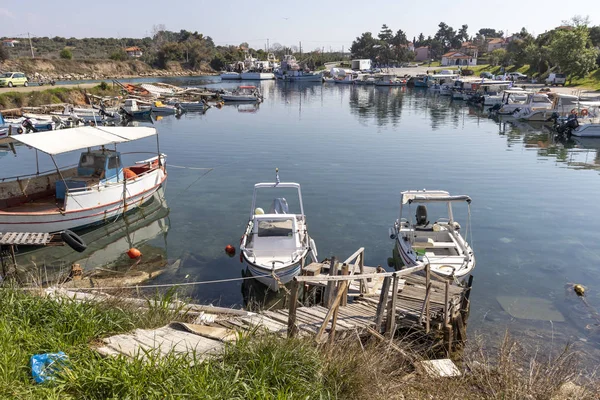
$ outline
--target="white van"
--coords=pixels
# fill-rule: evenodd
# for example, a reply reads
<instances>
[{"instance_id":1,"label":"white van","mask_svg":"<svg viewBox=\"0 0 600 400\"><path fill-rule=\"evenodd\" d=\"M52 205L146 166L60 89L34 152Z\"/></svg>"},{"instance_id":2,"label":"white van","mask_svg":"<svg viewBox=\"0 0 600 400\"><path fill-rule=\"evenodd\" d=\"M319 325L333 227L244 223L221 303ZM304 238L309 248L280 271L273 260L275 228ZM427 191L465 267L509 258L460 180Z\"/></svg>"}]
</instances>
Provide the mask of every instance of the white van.
<instances>
[{"instance_id":1,"label":"white van","mask_svg":"<svg viewBox=\"0 0 600 400\"><path fill-rule=\"evenodd\" d=\"M550 73L550 75L546 79L545 83L548 85L552 85L552 86L556 85L560 85L565 86L566 80L566 75L562 73Z\"/></svg>"}]
</instances>

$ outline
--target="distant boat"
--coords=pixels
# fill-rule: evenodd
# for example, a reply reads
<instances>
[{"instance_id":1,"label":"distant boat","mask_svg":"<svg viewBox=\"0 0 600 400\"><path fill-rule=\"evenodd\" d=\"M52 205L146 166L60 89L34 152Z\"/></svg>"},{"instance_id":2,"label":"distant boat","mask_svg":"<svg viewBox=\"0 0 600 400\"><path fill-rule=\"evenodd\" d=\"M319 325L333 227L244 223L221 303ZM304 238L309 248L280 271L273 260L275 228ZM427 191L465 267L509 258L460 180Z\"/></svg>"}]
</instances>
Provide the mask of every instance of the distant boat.
<instances>
[{"instance_id":1,"label":"distant boat","mask_svg":"<svg viewBox=\"0 0 600 400\"><path fill-rule=\"evenodd\" d=\"M259 88L255 86L239 86L238 88L231 92L226 93L221 95L221 98L225 101L252 101L250 102L262 101L263 98Z\"/></svg>"},{"instance_id":2,"label":"distant boat","mask_svg":"<svg viewBox=\"0 0 600 400\"><path fill-rule=\"evenodd\" d=\"M300 184L280 182L277 174L276 182L255 184L252 202L251 215L240 244L241 257L254 277L274 291L279 291L279 284L285 284L289 282L300 273L309 253L313 261L317 262L317 253L315 243L308 235L302 199ZM287 199L280 197L275 198L269 210L265 213L263 209L257 206L257 192L271 191L280 195L281 189L290 189L297 193L299 209L299 214L289 213Z\"/></svg>"},{"instance_id":3,"label":"distant boat","mask_svg":"<svg viewBox=\"0 0 600 400\"><path fill-rule=\"evenodd\" d=\"M220 78L223 80L239 80L241 79L240 74L241 73L235 72L223 72L220 74Z\"/></svg>"},{"instance_id":4,"label":"distant boat","mask_svg":"<svg viewBox=\"0 0 600 400\"><path fill-rule=\"evenodd\" d=\"M240 78L243 80L271 80L275 79L275 75L271 72L262 72L250 71L247 71L240 73Z\"/></svg>"},{"instance_id":5,"label":"distant boat","mask_svg":"<svg viewBox=\"0 0 600 400\"><path fill-rule=\"evenodd\" d=\"M203 112L209 108L211 107L203 100L199 100L201 101L191 102L180 102L175 104L184 111L187 112L199 112L197 111Z\"/></svg>"},{"instance_id":6,"label":"distant boat","mask_svg":"<svg viewBox=\"0 0 600 400\"><path fill-rule=\"evenodd\" d=\"M124 114L133 119L141 119L145 120L151 118L151 106L138 106L136 99L126 99L122 108Z\"/></svg>"},{"instance_id":7,"label":"distant boat","mask_svg":"<svg viewBox=\"0 0 600 400\"><path fill-rule=\"evenodd\" d=\"M80 155L78 167L58 169L39 174L22 176L0 182L0 232L58 232L68 229L75 229L113 221L124 213L146 203L163 184L167 177L164 154L152 153L154 157L139 161L127 168L123 168L121 155L118 151L110 149L119 144L157 135L156 129L148 127L78 127L67 129L13 136L13 139L48 155L54 160L54 156L81 149L87 149Z\"/></svg>"},{"instance_id":8,"label":"distant boat","mask_svg":"<svg viewBox=\"0 0 600 400\"><path fill-rule=\"evenodd\" d=\"M398 78L394 75L380 75L375 81L375 86L404 86L408 85L406 79L400 79Z\"/></svg>"},{"instance_id":9,"label":"distant boat","mask_svg":"<svg viewBox=\"0 0 600 400\"><path fill-rule=\"evenodd\" d=\"M578 121L579 126L571 132L572 136L580 137L595 138L600 137L600 102L585 102L579 102Z\"/></svg>"}]
</instances>

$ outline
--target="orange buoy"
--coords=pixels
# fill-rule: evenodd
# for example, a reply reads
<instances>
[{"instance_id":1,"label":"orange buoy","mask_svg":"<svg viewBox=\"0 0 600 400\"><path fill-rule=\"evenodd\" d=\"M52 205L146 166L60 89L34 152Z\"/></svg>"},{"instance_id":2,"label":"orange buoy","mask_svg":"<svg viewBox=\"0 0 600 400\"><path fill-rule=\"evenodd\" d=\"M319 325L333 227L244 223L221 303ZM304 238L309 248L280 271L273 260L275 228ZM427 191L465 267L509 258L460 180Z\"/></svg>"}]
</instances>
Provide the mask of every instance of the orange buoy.
<instances>
[{"instance_id":1,"label":"orange buoy","mask_svg":"<svg viewBox=\"0 0 600 400\"><path fill-rule=\"evenodd\" d=\"M225 248L225 252L231 257L235 256L236 250L232 245L227 245Z\"/></svg>"},{"instance_id":2,"label":"orange buoy","mask_svg":"<svg viewBox=\"0 0 600 400\"><path fill-rule=\"evenodd\" d=\"M136 259L142 256L142 253L136 248L131 248L127 251L127 255L132 259Z\"/></svg>"}]
</instances>

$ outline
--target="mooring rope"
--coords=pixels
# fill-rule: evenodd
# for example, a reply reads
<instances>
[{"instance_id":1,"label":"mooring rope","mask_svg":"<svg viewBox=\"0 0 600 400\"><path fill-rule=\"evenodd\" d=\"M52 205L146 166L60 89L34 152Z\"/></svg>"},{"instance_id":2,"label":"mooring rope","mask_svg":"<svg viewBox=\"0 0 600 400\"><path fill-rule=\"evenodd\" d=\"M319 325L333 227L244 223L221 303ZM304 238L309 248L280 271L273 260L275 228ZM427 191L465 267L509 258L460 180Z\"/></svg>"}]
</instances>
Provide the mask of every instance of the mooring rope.
<instances>
[{"instance_id":1,"label":"mooring rope","mask_svg":"<svg viewBox=\"0 0 600 400\"><path fill-rule=\"evenodd\" d=\"M266 274L264 275L254 275L245 277L221 279L217 280L204 281L186 282L180 283L160 284L146 285L124 286L95 287L77 287L67 288L65 289L80 290L101 290L134 289L157 288L162 288L180 286L192 286L205 284L220 283L239 281L258 278L259 277L272 277L272 274ZM39 290L39 288L22 288L25 290Z\"/></svg>"}]
</instances>

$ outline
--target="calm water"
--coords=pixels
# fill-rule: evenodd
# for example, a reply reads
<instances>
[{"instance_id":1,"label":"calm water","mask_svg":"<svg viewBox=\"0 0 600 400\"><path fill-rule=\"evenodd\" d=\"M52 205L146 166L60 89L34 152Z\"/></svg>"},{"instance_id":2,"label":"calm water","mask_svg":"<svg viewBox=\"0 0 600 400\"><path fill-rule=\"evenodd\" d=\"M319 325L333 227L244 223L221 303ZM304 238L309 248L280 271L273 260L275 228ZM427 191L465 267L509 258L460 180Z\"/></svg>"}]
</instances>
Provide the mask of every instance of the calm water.
<instances>
[{"instance_id":1,"label":"calm water","mask_svg":"<svg viewBox=\"0 0 600 400\"><path fill-rule=\"evenodd\" d=\"M600 308L600 201L600 140L554 144L543 125L498 123L472 109L417 89L336 86L316 84L293 85L270 81L260 83L266 99L260 106L234 105L209 109L206 113L164 118L154 124L160 131L160 150L168 155L169 177L165 193L168 215L157 213L162 229L142 227L130 234L143 238L145 248L164 254L169 260L182 259L181 268L154 280L158 282L198 281L240 277L242 268L237 256L229 259L222 250L229 243L237 245L249 215L253 183L273 180L275 166L280 169L281 180L301 182L309 230L317 245L320 259L334 255L344 259L360 247L365 247L367 265L385 265L393 246L386 233L397 216L401 189L442 189L472 196L473 243L477 259L469 329L472 336L481 333L494 344L507 327L515 334L557 350L567 341L597 357L600 346L600 333L591 316L579 300L565 297L566 283L585 284L590 305ZM499 305L498 295L529 303L528 297L546 300L566 317L565 323L513 318ZM200 301L229 306L244 304L240 282L195 286L190 294ZM3 176L35 171L35 152L18 146L16 156L6 152L0 159ZM94 260L94 267L112 257L124 263L123 250L132 240L128 240ZM122 151L154 151L154 141L149 139L120 147ZM78 154L60 156L62 166L75 162ZM464 224L466 212L458 207L456 219ZM545 319L543 310L532 309L532 317ZM213 87L231 87L240 83L216 83ZM41 154L39 162L50 169L50 162ZM213 168L209 170L176 167Z\"/></svg>"}]
</instances>

